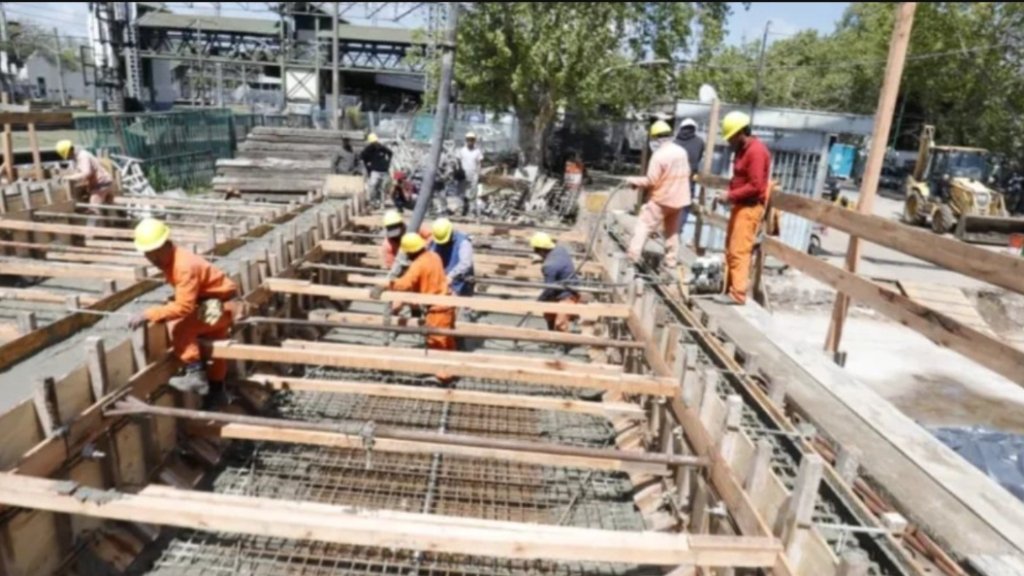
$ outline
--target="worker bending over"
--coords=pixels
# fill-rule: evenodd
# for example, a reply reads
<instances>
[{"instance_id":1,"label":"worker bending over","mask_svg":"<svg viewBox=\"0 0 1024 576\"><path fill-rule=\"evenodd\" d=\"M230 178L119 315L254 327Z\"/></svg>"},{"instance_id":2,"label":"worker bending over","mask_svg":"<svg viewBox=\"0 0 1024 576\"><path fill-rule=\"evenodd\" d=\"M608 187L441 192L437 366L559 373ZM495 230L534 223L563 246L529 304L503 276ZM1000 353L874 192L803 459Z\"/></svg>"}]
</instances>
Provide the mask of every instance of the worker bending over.
<instances>
[{"instance_id":1,"label":"worker bending over","mask_svg":"<svg viewBox=\"0 0 1024 576\"><path fill-rule=\"evenodd\" d=\"M564 246L557 245L550 235L542 232L537 232L531 237L530 244L536 254L543 259L542 268L543 280L544 284L563 286L562 288L549 287L544 289L538 299L542 302L580 303L579 294L568 287L578 283L575 266L570 253ZM548 313L544 315L549 330L560 332L568 332L571 322L575 319L574 315L567 314Z\"/></svg>"},{"instance_id":2,"label":"worker bending over","mask_svg":"<svg viewBox=\"0 0 1024 576\"><path fill-rule=\"evenodd\" d=\"M139 252L144 254L148 261L161 270L167 282L175 288L173 300L162 306L151 308L129 321L133 330L151 323L167 322L174 354L185 366L184 375L170 379L170 385L179 390L207 395L212 383L219 393L227 376L227 361L214 359L207 369L202 359L198 338L225 339L229 337L233 319L231 302L237 295L236 285L220 270L201 257L174 244L170 239L170 228L162 221L148 217L135 226L134 245Z\"/></svg>"},{"instance_id":3,"label":"worker bending over","mask_svg":"<svg viewBox=\"0 0 1024 576\"><path fill-rule=\"evenodd\" d=\"M660 228L665 239L665 264L669 273L675 272L678 265L680 220L684 208L688 207L691 201L690 183L691 173L686 150L673 141L671 127L664 121L654 122L650 132L653 155L650 160L646 176L630 178L628 182L633 186L649 193L647 200L641 208L628 252L629 257L636 263L640 260L645 243L653 231Z\"/></svg>"},{"instance_id":4,"label":"worker bending over","mask_svg":"<svg viewBox=\"0 0 1024 576\"><path fill-rule=\"evenodd\" d=\"M745 304L748 290L752 255L759 227L763 222L768 201L771 161L770 153L762 141L752 135L749 115L735 110L726 115L722 123L723 135L734 152L733 174L728 190L720 193L717 201L732 205L726 240L727 294L715 299L722 304Z\"/></svg>"},{"instance_id":5,"label":"worker bending over","mask_svg":"<svg viewBox=\"0 0 1024 576\"><path fill-rule=\"evenodd\" d=\"M75 146L71 140L60 140L56 146L56 151L63 161L74 157L75 173L67 178L73 185L82 186L85 190L90 207L89 212L94 218L88 219L88 225L93 226L97 224L96 216L102 216L102 206L112 204L114 193L113 179L110 173L103 167L98 158L87 150Z\"/></svg>"},{"instance_id":6,"label":"worker bending over","mask_svg":"<svg viewBox=\"0 0 1024 576\"><path fill-rule=\"evenodd\" d=\"M389 148L381 144L377 135L372 133L367 136L367 145L360 154L360 160L364 163L367 176L367 183L366 187L367 199L374 207L379 207L384 200L384 193L387 185L393 153Z\"/></svg>"},{"instance_id":7,"label":"worker bending over","mask_svg":"<svg viewBox=\"0 0 1024 576\"><path fill-rule=\"evenodd\" d=\"M432 234L433 240L430 244L430 250L438 254L442 260L451 293L456 296L469 297L473 296L475 292L473 260L474 256L472 242L468 235L460 231L455 231L452 222L445 217L434 222L432 228Z\"/></svg>"},{"instance_id":8,"label":"worker bending over","mask_svg":"<svg viewBox=\"0 0 1024 576\"><path fill-rule=\"evenodd\" d=\"M407 227L400 213L395 210L387 210L383 217L383 225L385 229L385 237L380 247L380 254L385 269L392 270L397 259L400 261L401 268L405 268L408 264L400 250L401 239L407 232ZM431 233L427 225L422 225L419 231L420 236L428 242L431 238Z\"/></svg>"},{"instance_id":9,"label":"worker bending over","mask_svg":"<svg viewBox=\"0 0 1024 576\"><path fill-rule=\"evenodd\" d=\"M442 260L438 254L427 249L427 242L420 234L408 233L401 238L401 250L410 259L410 265L403 275L389 283L389 290L440 296L448 296L449 288ZM433 305L427 307L424 323L428 328L455 329L455 311L454 307ZM427 338L427 348L435 350L456 351L456 342L454 336L429 334ZM436 376L440 384L450 384L454 379L446 373L440 372ZM381 286L370 290L374 299L378 299L383 290ZM402 308L403 304L395 301L392 305L392 312L396 312Z\"/></svg>"}]
</instances>

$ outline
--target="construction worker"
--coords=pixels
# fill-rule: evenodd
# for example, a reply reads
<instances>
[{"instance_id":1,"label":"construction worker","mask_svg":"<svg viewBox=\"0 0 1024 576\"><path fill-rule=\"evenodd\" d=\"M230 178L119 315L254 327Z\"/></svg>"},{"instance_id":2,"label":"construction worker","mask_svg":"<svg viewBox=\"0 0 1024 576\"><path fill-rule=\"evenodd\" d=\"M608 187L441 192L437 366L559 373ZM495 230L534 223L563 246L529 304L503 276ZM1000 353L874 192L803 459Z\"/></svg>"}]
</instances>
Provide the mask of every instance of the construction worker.
<instances>
[{"instance_id":1,"label":"construction worker","mask_svg":"<svg viewBox=\"0 0 1024 576\"><path fill-rule=\"evenodd\" d=\"M400 214L407 208L414 209L417 201L418 193L418 186L409 176L405 171L395 171L392 176L391 198L395 207Z\"/></svg>"},{"instance_id":2,"label":"construction worker","mask_svg":"<svg viewBox=\"0 0 1024 576\"><path fill-rule=\"evenodd\" d=\"M685 118L680 124L680 128L675 138L675 143L686 150L689 164L691 171L691 191L693 190L692 185L701 167L705 146L704 140L697 135L697 122L691 118ZM680 220L680 225L679 234L682 236L685 224L689 216L690 206L686 206L683 210Z\"/></svg>"},{"instance_id":3,"label":"construction worker","mask_svg":"<svg viewBox=\"0 0 1024 576\"><path fill-rule=\"evenodd\" d=\"M727 294L717 297L716 301L722 304L746 304L752 255L759 227L764 219L769 191L771 160L770 153L764 143L752 135L750 117L743 112L735 111L725 115L722 124L723 135L734 152L733 174L728 190L719 193L718 202L732 205L726 240Z\"/></svg>"},{"instance_id":4,"label":"construction worker","mask_svg":"<svg viewBox=\"0 0 1024 576\"><path fill-rule=\"evenodd\" d=\"M134 245L138 252L143 253L149 262L163 272L164 278L174 289L173 300L162 306L151 308L131 319L130 326L133 330L151 323L167 322L175 356L185 365L184 375L170 379L170 385L182 391L192 392L206 396L212 384L216 391L222 391L228 368L226 361L214 359L207 368L204 364L198 340L201 336L210 339L224 339L229 337L233 319L231 300L237 296L237 287L224 273L201 257L174 244L170 239L170 228L162 221L148 217L137 225L134 232Z\"/></svg>"},{"instance_id":5,"label":"construction worker","mask_svg":"<svg viewBox=\"0 0 1024 576\"><path fill-rule=\"evenodd\" d=\"M406 233L401 239L401 250L410 261L410 265L402 276L389 282L389 290L442 296L449 294L449 287L441 257L436 253L428 250L427 242L420 234ZM455 308L448 306L428 306L424 322L426 327L444 329L455 329ZM435 350L456 351L456 342L454 336L429 334L427 338L427 348ZM450 384L454 379L446 373L440 372L436 376L440 384ZM384 287L376 287L370 291L373 298L379 299ZM396 312L402 308L403 304L395 301L392 305L392 312Z\"/></svg>"},{"instance_id":6,"label":"construction worker","mask_svg":"<svg viewBox=\"0 0 1024 576\"><path fill-rule=\"evenodd\" d=\"M691 204L691 172L686 150L672 140L672 128L665 121L656 121L650 129L652 154L646 176L630 178L626 181L633 186L649 193L639 213L633 237L628 250L629 257L636 263L640 260L644 245L652 232L660 228L665 238L665 265L671 274L678 266L680 220L683 209Z\"/></svg>"},{"instance_id":7,"label":"construction worker","mask_svg":"<svg viewBox=\"0 0 1024 576\"><path fill-rule=\"evenodd\" d=\"M407 227L400 213L395 210L387 210L384 215L382 221L385 231L385 237L380 247L380 255L385 268L389 270L393 268L397 257L401 257L400 246L401 238L407 233ZM420 229L419 233L425 241L429 241L431 237L430 229L424 224Z\"/></svg>"},{"instance_id":8,"label":"construction worker","mask_svg":"<svg viewBox=\"0 0 1024 576\"><path fill-rule=\"evenodd\" d=\"M341 149L335 155L332 161L332 168L333 174L340 175L358 175L358 158L353 148L349 138L343 136Z\"/></svg>"},{"instance_id":9,"label":"construction worker","mask_svg":"<svg viewBox=\"0 0 1024 576\"><path fill-rule=\"evenodd\" d=\"M537 232L531 237L530 244L535 253L542 258L542 270L544 284L563 286L562 288L549 287L544 289L537 300L544 302L580 303L579 294L568 287L578 283L575 266L571 255L565 247L557 245L551 236L542 232ZM571 322L575 319L575 315L550 313L544 315L549 330L560 332L568 332Z\"/></svg>"},{"instance_id":10,"label":"construction worker","mask_svg":"<svg viewBox=\"0 0 1024 576\"><path fill-rule=\"evenodd\" d=\"M477 135L473 132L468 132L465 137L465 145L456 152L456 158L458 162L455 174L458 190L457 194L462 204L462 216L467 216L471 205L476 215L477 211L476 202L481 167L483 160L483 153L477 146Z\"/></svg>"},{"instance_id":11,"label":"construction worker","mask_svg":"<svg viewBox=\"0 0 1024 576\"><path fill-rule=\"evenodd\" d=\"M90 207L89 214L96 216L102 216L102 206L112 204L114 194L114 182L110 173L103 167L98 158L87 150L76 147L71 140L61 140L56 145L56 151L63 161L73 157L76 171L67 178L71 183L83 186L87 195ZM98 222L95 218L88 219L88 225L93 226Z\"/></svg>"},{"instance_id":12,"label":"construction worker","mask_svg":"<svg viewBox=\"0 0 1024 576\"><path fill-rule=\"evenodd\" d=\"M384 199L384 194L387 184L393 153L390 149L383 145L376 134L372 133L367 136L367 145L360 154L360 159L364 164L367 176L367 200L375 207L379 208Z\"/></svg>"},{"instance_id":13,"label":"construction worker","mask_svg":"<svg viewBox=\"0 0 1024 576\"><path fill-rule=\"evenodd\" d=\"M434 222L432 228L433 241L429 244L430 250L441 256L451 293L456 296L471 297L475 293L473 258L473 247L470 237L463 232L455 231L452 222L445 217Z\"/></svg>"}]
</instances>

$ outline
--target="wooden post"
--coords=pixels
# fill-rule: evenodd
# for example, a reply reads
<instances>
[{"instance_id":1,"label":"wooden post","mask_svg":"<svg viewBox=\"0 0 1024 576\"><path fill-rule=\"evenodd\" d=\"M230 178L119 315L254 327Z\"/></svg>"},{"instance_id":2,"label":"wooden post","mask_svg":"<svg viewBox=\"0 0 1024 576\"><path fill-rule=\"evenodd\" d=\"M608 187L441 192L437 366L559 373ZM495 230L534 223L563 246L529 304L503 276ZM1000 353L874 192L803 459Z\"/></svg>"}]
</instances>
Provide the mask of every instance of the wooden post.
<instances>
[{"instance_id":1,"label":"wooden post","mask_svg":"<svg viewBox=\"0 0 1024 576\"><path fill-rule=\"evenodd\" d=\"M17 317L18 319L18 330L21 335L26 335L36 330L38 326L37 318L34 312L20 312Z\"/></svg>"},{"instance_id":2,"label":"wooden post","mask_svg":"<svg viewBox=\"0 0 1024 576\"><path fill-rule=\"evenodd\" d=\"M873 214L874 201L879 182L887 144L909 43L917 2L907 2L896 5L897 15L891 41L885 75L875 116L871 146L859 196L858 212L869 215ZM837 293L825 349L833 354L839 350L845 321L851 300L843 293ZM859 237L851 236L847 252L846 267L851 272L856 273L861 253L861 245Z\"/></svg>"},{"instance_id":3,"label":"wooden post","mask_svg":"<svg viewBox=\"0 0 1024 576\"><path fill-rule=\"evenodd\" d=\"M97 336L86 338L86 348L91 387L93 391L95 401L98 401L105 396L109 390L105 348L102 338Z\"/></svg>"},{"instance_id":4,"label":"wooden post","mask_svg":"<svg viewBox=\"0 0 1024 576\"><path fill-rule=\"evenodd\" d=\"M862 550L850 550L843 554L836 576L868 576L871 565L870 559L866 552Z\"/></svg>"},{"instance_id":5,"label":"wooden post","mask_svg":"<svg viewBox=\"0 0 1024 576\"><path fill-rule=\"evenodd\" d=\"M720 103L717 97L711 104L709 117L707 137L701 170L701 174L710 174L713 167L713 161L719 123ZM707 187L701 183L699 194L698 204L699 208L696 212L696 223L694 233L694 252L699 255L703 255L703 251L700 246L704 224L703 211L706 205Z\"/></svg>"},{"instance_id":6,"label":"wooden post","mask_svg":"<svg viewBox=\"0 0 1024 576\"><path fill-rule=\"evenodd\" d=\"M786 548L786 553L794 565L799 565L801 550L801 533L806 532L810 527L824 469L824 462L820 455L814 454L804 455L799 469L794 488L785 508L779 517L781 524L776 532Z\"/></svg>"},{"instance_id":7,"label":"wooden post","mask_svg":"<svg viewBox=\"0 0 1024 576\"><path fill-rule=\"evenodd\" d=\"M148 326L144 326L131 333L133 356L136 367L136 371L141 371L149 364L148 357Z\"/></svg>"},{"instance_id":8,"label":"wooden post","mask_svg":"<svg viewBox=\"0 0 1024 576\"><path fill-rule=\"evenodd\" d=\"M748 474L745 480L744 487L751 497L756 500L759 493L767 484L768 479L771 472L771 460L773 453L773 445L768 439L763 439L758 442L753 460Z\"/></svg>"},{"instance_id":9,"label":"wooden post","mask_svg":"<svg viewBox=\"0 0 1024 576\"><path fill-rule=\"evenodd\" d=\"M29 123L27 126L35 176L36 180L44 180L45 176L42 165L38 139L35 123Z\"/></svg>"},{"instance_id":10,"label":"wooden post","mask_svg":"<svg viewBox=\"0 0 1024 576\"><path fill-rule=\"evenodd\" d=\"M724 423L724 431L719 450L723 458L726 462L731 463L740 439L740 425L742 420L743 400L739 395L730 395L726 400L727 408Z\"/></svg>"},{"instance_id":11,"label":"wooden post","mask_svg":"<svg viewBox=\"0 0 1024 576\"><path fill-rule=\"evenodd\" d=\"M34 402L37 415L46 437L52 436L61 425L61 421L58 406L55 389L55 382L53 378L44 378L37 381L34 391Z\"/></svg>"},{"instance_id":12,"label":"wooden post","mask_svg":"<svg viewBox=\"0 0 1024 576\"><path fill-rule=\"evenodd\" d=\"M16 175L14 167L14 156L11 125L6 123L3 127L3 149L5 173L8 183L12 183L16 181ZM8 94L5 91L0 98L0 102L6 105L10 103ZM25 209L30 209L32 206L26 206Z\"/></svg>"}]
</instances>

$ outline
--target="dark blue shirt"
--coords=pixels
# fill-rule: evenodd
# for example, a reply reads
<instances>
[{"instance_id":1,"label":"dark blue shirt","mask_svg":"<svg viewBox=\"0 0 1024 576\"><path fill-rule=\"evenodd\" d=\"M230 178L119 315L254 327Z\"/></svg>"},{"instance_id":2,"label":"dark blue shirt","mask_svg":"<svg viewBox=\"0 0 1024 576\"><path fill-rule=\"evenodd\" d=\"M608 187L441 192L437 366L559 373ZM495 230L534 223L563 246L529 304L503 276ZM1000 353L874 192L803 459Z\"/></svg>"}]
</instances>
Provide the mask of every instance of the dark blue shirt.
<instances>
[{"instance_id":1,"label":"dark blue shirt","mask_svg":"<svg viewBox=\"0 0 1024 576\"><path fill-rule=\"evenodd\" d=\"M559 244L548 254L543 263L542 268L544 283L549 284L563 284L574 285L578 283L575 267L572 257L568 250ZM570 297L576 294L570 289L546 288L539 297L539 301L559 301Z\"/></svg>"}]
</instances>

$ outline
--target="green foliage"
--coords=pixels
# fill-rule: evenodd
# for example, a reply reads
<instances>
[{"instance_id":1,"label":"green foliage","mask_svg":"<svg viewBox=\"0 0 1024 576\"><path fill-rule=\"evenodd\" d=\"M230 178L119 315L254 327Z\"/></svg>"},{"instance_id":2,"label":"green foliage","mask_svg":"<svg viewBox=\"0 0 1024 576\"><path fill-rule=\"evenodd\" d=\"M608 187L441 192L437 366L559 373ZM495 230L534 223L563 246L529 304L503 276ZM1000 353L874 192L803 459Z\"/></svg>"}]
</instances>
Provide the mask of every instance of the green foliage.
<instances>
[{"instance_id":1,"label":"green foliage","mask_svg":"<svg viewBox=\"0 0 1024 576\"><path fill-rule=\"evenodd\" d=\"M900 95L902 107L905 98L905 116L900 127L900 147L913 148L922 123L936 124L938 141L951 144L980 146L1024 159L1024 144L1020 137L1024 124L1024 5L1017 3L918 3ZM876 108L895 17L895 3L852 3L832 34L822 35L807 31L772 43L767 53L761 104L767 105L830 110L872 114ZM747 104L753 100L759 49L758 42L740 47L719 47L685 74L683 85L691 88L705 82L715 85L724 101Z\"/></svg>"},{"instance_id":2,"label":"green foliage","mask_svg":"<svg viewBox=\"0 0 1024 576\"><path fill-rule=\"evenodd\" d=\"M631 107L643 107L672 90L671 65L635 67L632 63L650 60L667 60L675 64L692 52L709 56L724 34L724 22L729 10L725 3L651 2L544 2L479 2L460 16L455 75L461 101L494 109L514 109L520 120L521 144L529 160L536 163L544 146L546 133L561 108L582 117L598 113L617 114ZM695 42L695 29L704 31Z\"/></svg>"},{"instance_id":3,"label":"green foliage","mask_svg":"<svg viewBox=\"0 0 1024 576\"><path fill-rule=\"evenodd\" d=\"M36 52L51 63L56 63L56 40L52 29L47 29L33 22L27 21L12 22L9 27L10 38L6 48L15 58L23 61ZM67 72L79 71L77 48L78 43L64 36L61 40L61 60Z\"/></svg>"}]
</instances>

